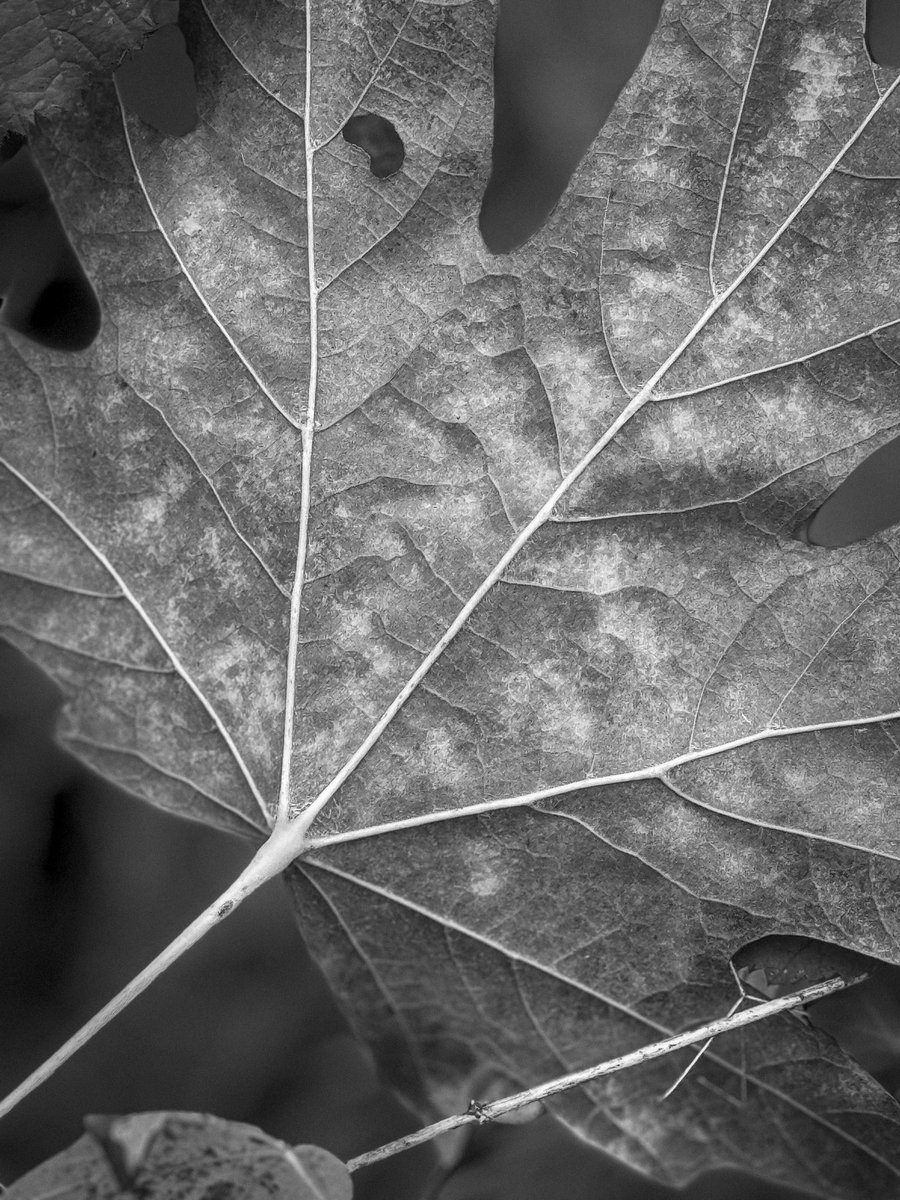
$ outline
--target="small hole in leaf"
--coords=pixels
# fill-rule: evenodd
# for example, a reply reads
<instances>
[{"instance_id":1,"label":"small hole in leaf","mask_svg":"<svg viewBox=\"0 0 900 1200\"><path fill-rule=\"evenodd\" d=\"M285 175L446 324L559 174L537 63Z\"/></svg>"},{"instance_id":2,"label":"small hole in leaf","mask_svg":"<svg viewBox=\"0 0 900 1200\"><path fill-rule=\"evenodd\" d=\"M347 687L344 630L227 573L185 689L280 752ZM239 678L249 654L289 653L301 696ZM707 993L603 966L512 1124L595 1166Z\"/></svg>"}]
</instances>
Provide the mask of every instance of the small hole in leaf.
<instances>
[{"instance_id":1,"label":"small hole in leaf","mask_svg":"<svg viewBox=\"0 0 900 1200\"><path fill-rule=\"evenodd\" d=\"M900 7L895 0L867 0L866 9L866 29L865 38L869 55L876 64L887 66L900 66Z\"/></svg>"},{"instance_id":2,"label":"small hole in leaf","mask_svg":"<svg viewBox=\"0 0 900 1200\"><path fill-rule=\"evenodd\" d=\"M75 278L64 278L51 281L41 292L21 332L43 345L55 350L78 351L87 348L96 337L100 327L100 309L96 296L85 279Z\"/></svg>"},{"instance_id":3,"label":"small hole in leaf","mask_svg":"<svg viewBox=\"0 0 900 1200\"><path fill-rule=\"evenodd\" d=\"M400 170L405 158L405 150L403 142L394 125L386 119L376 114L367 113L354 116L347 122L342 131L344 140L359 147L369 155L371 172L378 178L387 178Z\"/></svg>"},{"instance_id":4,"label":"small hole in leaf","mask_svg":"<svg viewBox=\"0 0 900 1200\"><path fill-rule=\"evenodd\" d=\"M795 532L794 537L810 545L834 548L845 546L869 537L900 522L900 436L876 450L854 469L851 473L813 514Z\"/></svg>"}]
</instances>

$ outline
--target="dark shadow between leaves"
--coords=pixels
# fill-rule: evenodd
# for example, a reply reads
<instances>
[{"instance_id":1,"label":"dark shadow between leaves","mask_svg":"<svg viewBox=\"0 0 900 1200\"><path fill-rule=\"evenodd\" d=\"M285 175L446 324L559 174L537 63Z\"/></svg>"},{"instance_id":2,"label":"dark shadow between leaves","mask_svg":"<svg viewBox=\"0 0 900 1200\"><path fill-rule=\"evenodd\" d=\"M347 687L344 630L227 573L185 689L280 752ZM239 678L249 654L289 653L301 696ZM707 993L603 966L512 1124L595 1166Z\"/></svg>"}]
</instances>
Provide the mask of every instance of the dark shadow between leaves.
<instances>
[{"instance_id":1,"label":"dark shadow between leaves","mask_svg":"<svg viewBox=\"0 0 900 1200\"><path fill-rule=\"evenodd\" d=\"M162 133L174 137L184 137L198 125L197 90L193 62L189 56L184 36L178 24L166 24L148 35L138 50L126 58L114 74L115 83L123 106Z\"/></svg>"},{"instance_id":2,"label":"dark shadow between leaves","mask_svg":"<svg viewBox=\"0 0 900 1200\"><path fill-rule=\"evenodd\" d=\"M796 529L793 537L812 546L838 548L860 541L900 522L900 436L875 451L855 468L819 508Z\"/></svg>"},{"instance_id":3,"label":"dark shadow between leaves","mask_svg":"<svg viewBox=\"0 0 900 1200\"><path fill-rule=\"evenodd\" d=\"M573 172L608 117L617 98L641 60L659 18L663 0L501 0L497 26L494 60L494 112L492 168L481 206L478 224L485 244L493 254L508 253L522 245L541 228L560 199Z\"/></svg>"},{"instance_id":4,"label":"dark shadow between leaves","mask_svg":"<svg viewBox=\"0 0 900 1200\"><path fill-rule=\"evenodd\" d=\"M900 9L895 0L867 0L866 9L866 44L870 56L876 64L894 67L900 66Z\"/></svg>"},{"instance_id":5,"label":"dark shadow between leaves","mask_svg":"<svg viewBox=\"0 0 900 1200\"><path fill-rule=\"evenodd\" d=\"M39 1090L0 1123L0 1175L7 1183L78 1138L85 1112L138 1112L168 1106L252 1122L283 1141L318 1143L345 1159L412 1131L420 1123L378 1080L369 1052L353 1038L318 968L309 960L280 887L270 884L245 902L219 931L215 931ZM63 696L57 684L21 651L0 636L0 929L5 955L0 981L0 1024L11 1033L0 1069L2 1095L57 1046L60 1034L83 1021L247 863L249 843L154 808L97 776L54 740ZM353 1177L356 1200L391 1200L412 1195L435 1162L434 1147L426 1145L363 1169Z\"/></svg>"},{"instance_id":6,"label":"dark shadow between leaves","mask_svg":"<svg viewBox=\"0 0 900 1200\"><path fill-rule=\"evenodd\" d=\"M60 221L47 187L23 136L7 132L0 148L0 323L48 349L75 353L89 348L99 333L102 315L97 297ZM171 22L149 34L138 51L128 56L114 74L122 104L166 135L183 137L197 126L197 93L193 65L187 53L185 39L178 25Z\"/></svg>"},{"instance_id":7,"label":"dark shadow between leaves","mask_svg":"<svg viewBox=\"0 0 900 1200\"><path fill-rule=\"evenodd\" d=\"M13 149L0 168L0 323L48 349L73 352L86 350L95 339L101 326L100 304L75 251L64 230L44 180L26 143L12 144L8 135L3 144L6 152Z\"/></svg>"}]
</instances>

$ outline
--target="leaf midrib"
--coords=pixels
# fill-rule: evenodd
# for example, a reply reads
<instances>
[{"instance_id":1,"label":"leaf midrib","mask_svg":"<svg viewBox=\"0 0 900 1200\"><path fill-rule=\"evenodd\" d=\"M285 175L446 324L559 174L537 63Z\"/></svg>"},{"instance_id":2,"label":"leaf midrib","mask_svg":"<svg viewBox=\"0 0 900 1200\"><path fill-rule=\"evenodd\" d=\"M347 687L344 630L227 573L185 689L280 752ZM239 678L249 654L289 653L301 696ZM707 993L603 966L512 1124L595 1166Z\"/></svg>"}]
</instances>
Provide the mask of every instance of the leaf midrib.
<instances>
[{"instance_id":1,"label":"leaf midrib","mask_svg":"<svg viewBox=\"0 0 900 1200\"><path fill-rule=\"evenodd\" d=\"M306 829L381 737L395 716L477 607L535 531L549 519L553 509L604 448L652 396L654 390L714 316L779 241L896 90L900 82L900 73L881 95L848 139L775 232L723 292L716 297L682 340L591 448L565 477L539 511L522 530L434 645L356 750L322 791L302 812L303 825ZM307 101L310 96L310 70L307 66ZM307 40L307 62L311 62L311 46ZM311 191L308 200L308 216L312 216ZM306 19L309 26L309 5Z\"/></svg>"}]
</instances>

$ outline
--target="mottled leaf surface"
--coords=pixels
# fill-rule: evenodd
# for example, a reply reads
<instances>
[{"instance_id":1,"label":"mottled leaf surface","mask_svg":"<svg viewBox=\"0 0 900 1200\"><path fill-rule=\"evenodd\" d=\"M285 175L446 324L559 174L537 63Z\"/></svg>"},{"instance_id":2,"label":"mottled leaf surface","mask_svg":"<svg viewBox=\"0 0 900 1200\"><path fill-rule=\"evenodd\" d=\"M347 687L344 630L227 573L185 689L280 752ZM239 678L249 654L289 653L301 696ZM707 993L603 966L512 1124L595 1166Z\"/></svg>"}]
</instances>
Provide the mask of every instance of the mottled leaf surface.
<instances>
[{"instance_id":1,"label":"mottled leaf surface","mask_svg":"<svg viewBox=\"0 0 900 1200\"><path fill-rule=\"evenodd\" d=\"M198 129L175 141L122 114L112 92L93 92L91 112L46 135L36 150L105 309L104 331L88 353L65 359L11 337L4 348L0 555L2 628L52 672L70 696L63 737L84 757L153 803L259 837L274 807L284 755L297 813L331 783L518 537L522 545L314 821L312 849L289 877L305 936L390 1074L428 1112L461 1110L488 1080L524 1086L627 1051L727 1011L736 996L728 960L745 943L785 932L900 962L897 532L828 553L790 535L857 463L899 432L898 100L865 54L861 5L669 2L647 55L545 230L517 254L495 260L478 239L476 216L489 165L492 10L480 0L456 4L314 2L308 123L303 11L209 0L184 21L198 80ZM900 1195L897 1104L823 1035L788 1016L722 1039L667 1103L657 1101L683 1063L662 1060L560 1097L556 1111L584 1136L660 1179L680 1182L715 1164L737 1165L841 1199ZM401 171L380 181L339 133L359 108L392 122L407 148ZM633 415L576 478L576 467L629 404ZM289 606L298 563L303 583L294 656ZM297 663L288 738L283 738L287 662ZM548 520L528 526L557 491Z\"/></svg>"},{"instance_id":2,"label":"mottled leaf surface","mask_svg":"<svg viewBox=\"0 0 900 1200\"><path fill-rule=\"evenodd\" d=\"M194 1113L158 1112L116 1117L86 1117L87 1132L76 1143L33 1170L4 1191L9 1200L107 1200L138 1195L147 1200L199 1200L238 1195L254 1200L350 1200L353 1186L345 1166L330 1153L316 1146L290 1147L253 1126Z\"/></svg>"},{"instance_id":3,"label":"mottled leaf surface","mask_svg":"<svg viewBox=\"0 0 900 1200\"><path fill-rule=\"evenodd\" d=\"M36 117L53 118L73 107L93 78L114 70L127 51L138 46L143 36L165 20L173 20L171 0L102 0L68 5L57 0L5 0L0 9L0 129L26 133Z\"/></svg>"}]
</instances>

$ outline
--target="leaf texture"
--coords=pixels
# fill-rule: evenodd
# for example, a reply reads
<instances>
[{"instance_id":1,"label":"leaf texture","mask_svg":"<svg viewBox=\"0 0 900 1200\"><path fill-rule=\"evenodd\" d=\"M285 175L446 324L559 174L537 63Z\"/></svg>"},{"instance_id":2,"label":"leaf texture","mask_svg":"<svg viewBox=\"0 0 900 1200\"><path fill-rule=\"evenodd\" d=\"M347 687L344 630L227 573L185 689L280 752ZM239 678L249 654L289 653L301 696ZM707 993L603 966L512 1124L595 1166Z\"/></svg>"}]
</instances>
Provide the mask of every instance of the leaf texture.
<instances>
[{"instance_id":1,"label":"leaf texture","mask_svg":"<svg viewBox=\"0 0 900 1200\"><path fill-rule=\"evenodd\" d=\"M150 1200L200 1200L204 1197L239 1194L251 1200L280 1196L293 1200L351 1200L352 1182L344 1165L330 1153L316 1146L289 1147L250 1125L193 1113L159 1112L117 1117L86 1117L88 1132L69 1148L37 1167L4 1191L10 1200L44 1200L50 1196L72 1200L105 1200L137 1194Z\"/></svg>"},{"instance_id":2,"label":"leaf texture","mask_svg":"<svg viewBox=\"0 0 900 1200\"><path fill-rule=\"evenodd\" d=\"M11 338L6 346L0 501L3 629L51 671L70 696L63 737L84 757L152 802L257 837L267 828L284 778L295 814L320 798L311 851L289 874L304 935L392 1077L429 1112L460 1111L489 1074L521 1087L608 1058L728 1010L735 996L728 960L743 944L774 933L809 937L899 962L897 595L897 533L828 553L792 539L792 531L857 463L897 433L900 296L896 178L900 156L894 78L866 58L862 9L838 1L668 4L647 55L545 230L516 254L497 260L480 243L475 222L489 162L491 8L486 4L369 3L258 7L213 0L187 7L185 27L198 78L199 127L180 142L162 138L97 89L88 114L44 135L36 150L105 310L104 332L89 353L67 360ZM787 1017L720 1042L669 1102L657 1101L681 1064L660 1062L560 1097L557 1112L585 1137L660 1179L679 1183L714 1165L736 1165L833 1197L900 1196L897 1104L823 1035ZM393 123L407 148L400 172L377 181L339 132L360 108Z\"/></svg>"},{"instance_id":3,"label":"leaf texture","mask_svg":"<svg viewBox=\"0 0 900 1200\"><path fill-rule=\"evenodd\" d=\"M143 36L166 18L167 0L96 0L92 3L67 6L56 0L6 0L0 11L0 76L4 82L0 99L0 129L26 134L37 116L52 118L72 108L92 79L115 68L128 50L138 46Z\"/></svg>"}]
</instances>

